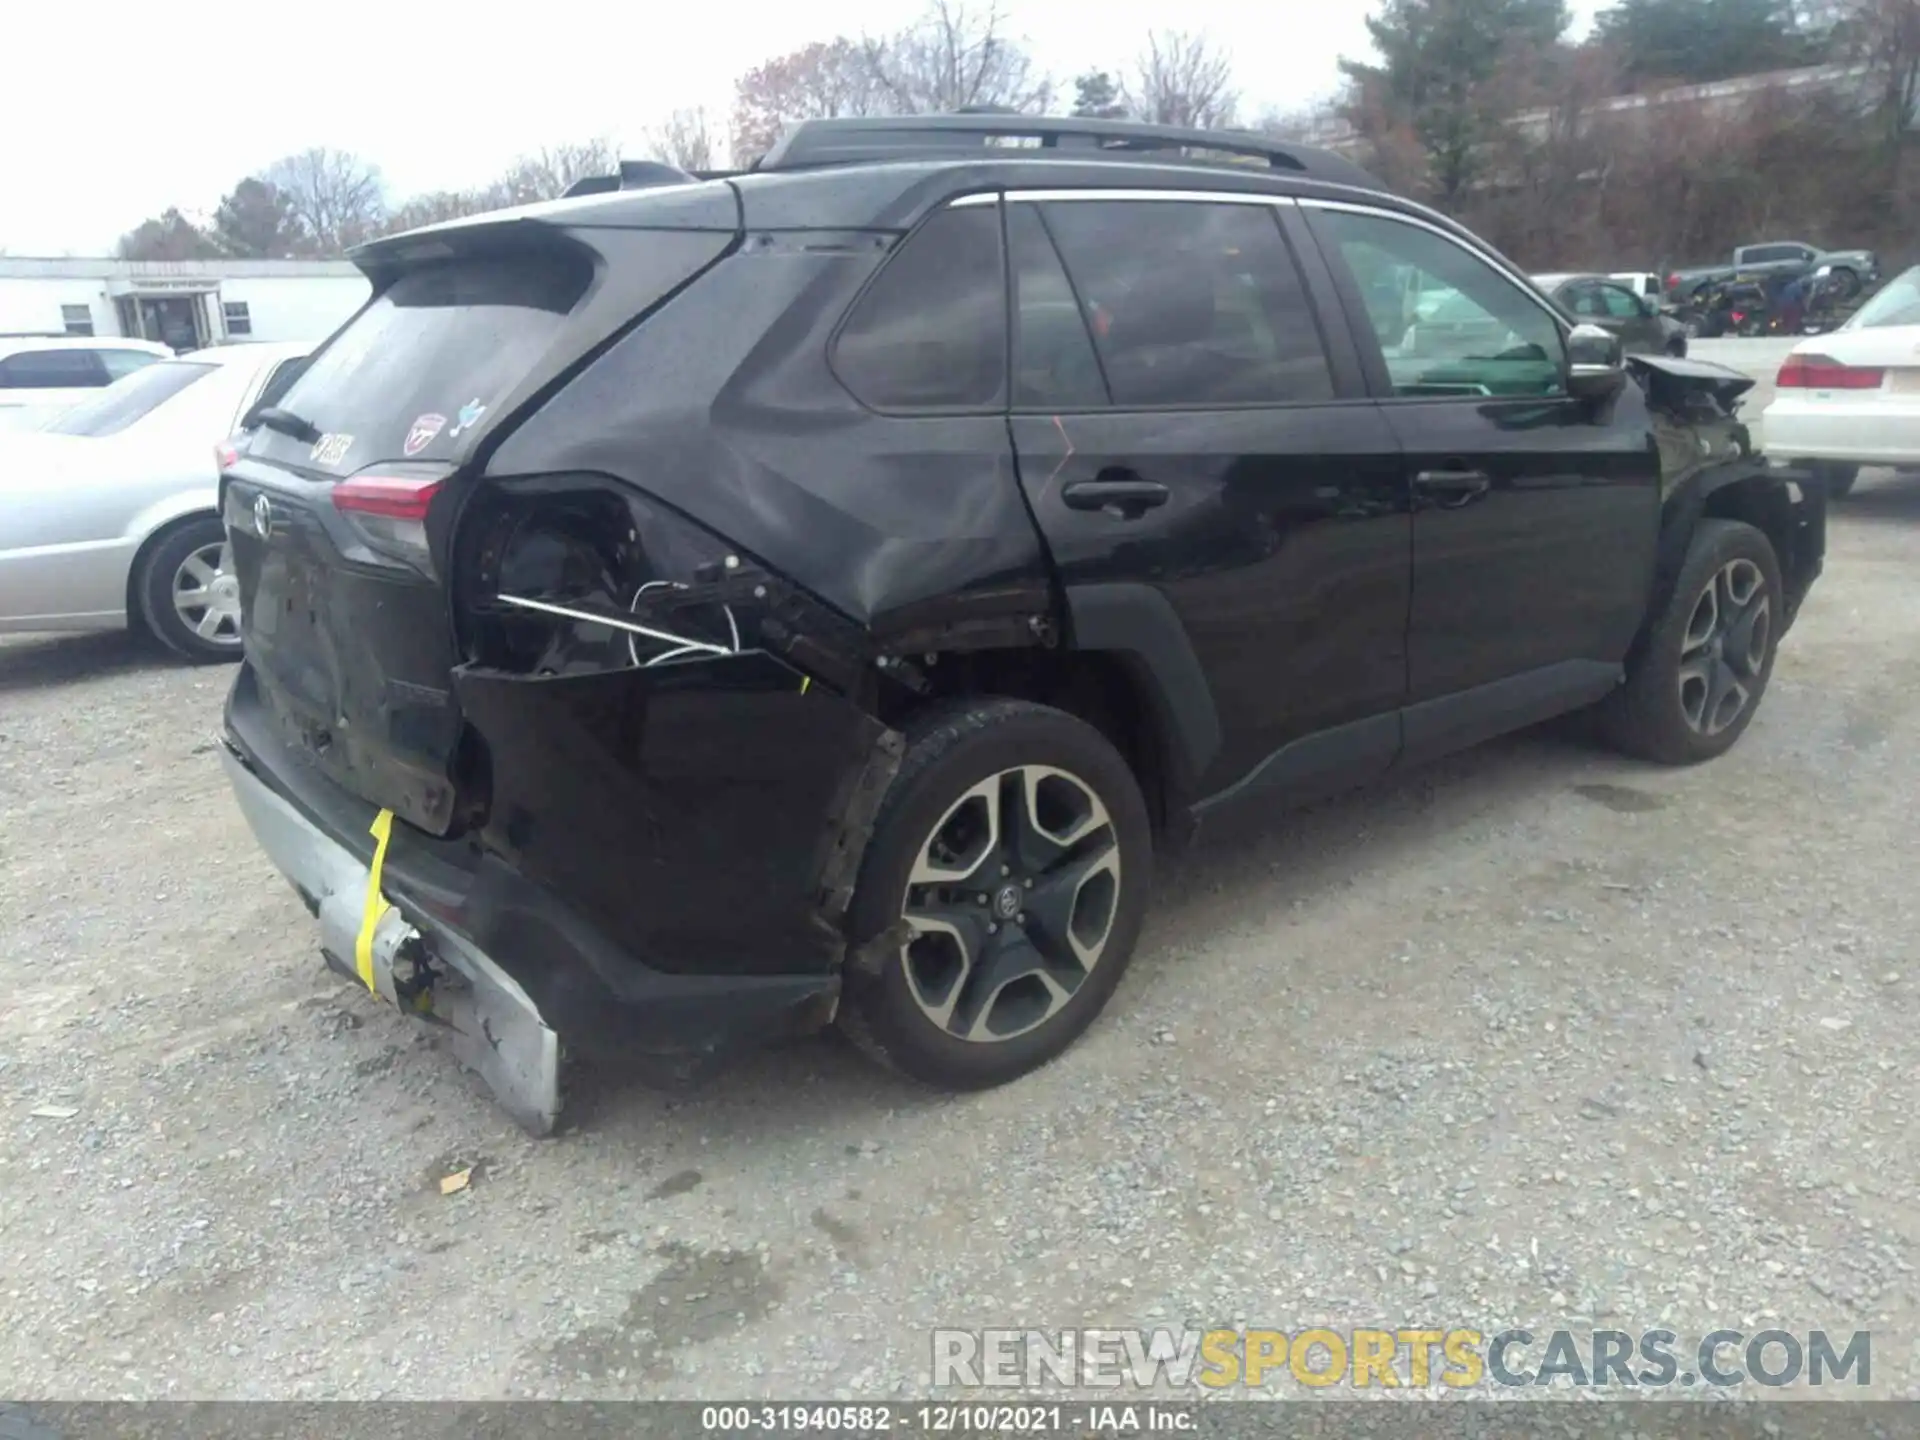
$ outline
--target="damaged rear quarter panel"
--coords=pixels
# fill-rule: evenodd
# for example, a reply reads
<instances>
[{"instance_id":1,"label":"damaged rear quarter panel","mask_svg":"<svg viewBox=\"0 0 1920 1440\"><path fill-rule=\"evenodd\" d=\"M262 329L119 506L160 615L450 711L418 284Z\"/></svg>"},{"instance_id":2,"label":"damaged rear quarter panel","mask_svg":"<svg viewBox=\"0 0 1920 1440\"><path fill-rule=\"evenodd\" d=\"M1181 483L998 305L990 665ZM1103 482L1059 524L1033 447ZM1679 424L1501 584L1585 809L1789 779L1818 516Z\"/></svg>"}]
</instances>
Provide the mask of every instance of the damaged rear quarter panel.
<instances>
[{"instance_id":1,"label":"damaged rear quarter panel","mask_svg":"<svg viewBox=\"0 0 1920 1440\"><path fill-rule=\"evenodd\" d=\"M670 973L796 974L833 972L844 955L841 921L875 810L899 760L899 737L863 710L760 651L647 668L545 678L464 666L453 675L460 707L485 746L491 773L491 805L480 839L531 881L554 889L651 967Z\"/></svg>"},{"instance_id":2,"label":"damaged rear quarter panel","mask_svg":"<svg viewBox=\"0 0 1920 1440\"><path fill-rule=\"evenodd\" d=\"M980 629L1030 635L1030 620L1056 620L1048 563L1019 485L1004 413L879 415L861 406L834 378L825 360L832 330L887 253L890 234L851 232L750 232L741 250L611 348L504 442L487 467L493 476L570 472L605 473L660 499L746 550L868 630L877 648L904 653L943 649L943 637Z\"/></svg>"}]
</instances>

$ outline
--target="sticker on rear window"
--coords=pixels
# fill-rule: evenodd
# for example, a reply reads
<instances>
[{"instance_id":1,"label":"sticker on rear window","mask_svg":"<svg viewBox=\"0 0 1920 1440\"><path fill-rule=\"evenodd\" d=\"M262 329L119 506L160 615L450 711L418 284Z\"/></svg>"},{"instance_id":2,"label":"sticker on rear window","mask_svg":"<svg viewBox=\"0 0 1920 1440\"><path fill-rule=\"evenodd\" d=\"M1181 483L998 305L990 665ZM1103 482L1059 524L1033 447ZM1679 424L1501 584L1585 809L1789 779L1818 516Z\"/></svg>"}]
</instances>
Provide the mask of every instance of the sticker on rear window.
<instances>
[{"instance_id":1,"label":"sticker on rear window","mask_svg":"<svg viewBox=\"0 0 1920 1440\"><path fill-rule=\"evenodd\" d=\"M461 407L456 416L456 422L448 433L450 438L456 437L477 423L487 412L488 407L476 397Z\"/></svg>"},{"instance_id":2,"label":"sticker on rear window","mask_svg":"<svg viewBox=\"0 0 1920 1440\"><path fill-rule=\"evenodd\" d=\"M314 463L330 466L338 466L353 446L354 438L351 434L329 433L321 436L311 449L310 458Z\"/></svg>"},{"instance_id":3,"label":"sticker on rear window","mask_svg":"<svg viewBox=\"0 0 1920 1440\"><path fill-rule=\"evenodd\" d=\"M403 445L403 454L409 458L418 454L436 439L447 424L446 416L438 413L427 413L417 417L408 429Z\"/></svg>"}]
</instances>

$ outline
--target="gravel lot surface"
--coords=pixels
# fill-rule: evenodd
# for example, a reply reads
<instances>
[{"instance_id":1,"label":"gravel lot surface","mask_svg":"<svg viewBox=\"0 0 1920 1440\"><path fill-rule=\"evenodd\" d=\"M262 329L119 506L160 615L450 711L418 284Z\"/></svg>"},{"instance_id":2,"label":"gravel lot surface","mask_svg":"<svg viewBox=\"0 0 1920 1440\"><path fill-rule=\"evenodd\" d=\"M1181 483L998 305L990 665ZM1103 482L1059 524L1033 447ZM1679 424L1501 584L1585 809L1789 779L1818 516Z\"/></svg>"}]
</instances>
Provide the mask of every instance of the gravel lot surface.
<instances>
[{"instance_id":1,"label":"gravel lot surface","mask_svg":"<svg viewBox=\"0 0 1920 1440\"><path fill-rule=\"evenodd\" d=\"M824 1040L757 1057L695 1091L668 1096L613 1074L582 1078L558 1139L530 1141L422 1033L322 970L309 917L252 844L220 778L212 743L228 672L172 666L122 636L0 642L0 1390L35 1397L891 1396L923 1392L934 1325L1509 1325L1874 1331L1872 1394L1920 1395L1915 1105L1920 1063L1920 896L1911 861L1920 768L1920 481L1871 474L1834 519L1828 570L1783 651L1759 719L1730 757L1691 772L1640 768L1555 734L1533 733L1213 844L1168 872L1133 970L1104 1021L1059 1063L1020 1086L960 1100L919 1094ZM443 1196L440 1177L472 1166L469 1188Z\"/></svg>"}]
</instances>

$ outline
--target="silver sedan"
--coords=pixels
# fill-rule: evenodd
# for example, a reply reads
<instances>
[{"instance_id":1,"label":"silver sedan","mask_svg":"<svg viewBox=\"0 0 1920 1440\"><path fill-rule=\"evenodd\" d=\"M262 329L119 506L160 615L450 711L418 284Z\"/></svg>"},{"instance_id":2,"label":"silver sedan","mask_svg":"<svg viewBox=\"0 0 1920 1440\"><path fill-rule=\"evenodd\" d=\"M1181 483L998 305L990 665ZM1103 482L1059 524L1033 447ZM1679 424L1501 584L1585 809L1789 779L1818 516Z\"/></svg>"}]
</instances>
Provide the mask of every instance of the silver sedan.
<instances>
[{"instance_id":1,"label":"silver sedan","mask_svg":"<svg viewBox=\"0 0 1920 1440\"><path fill-rule=\"evenodd\" d=\"M230 573L217 505L218 449L291 385L314 346L305 342L227 346L152 364L107 387L37 431L0 435L0 632L85 631L141 624L178 654L195 661L237 660L241 646L237 587Z\"/></svg>"}]
</instances>

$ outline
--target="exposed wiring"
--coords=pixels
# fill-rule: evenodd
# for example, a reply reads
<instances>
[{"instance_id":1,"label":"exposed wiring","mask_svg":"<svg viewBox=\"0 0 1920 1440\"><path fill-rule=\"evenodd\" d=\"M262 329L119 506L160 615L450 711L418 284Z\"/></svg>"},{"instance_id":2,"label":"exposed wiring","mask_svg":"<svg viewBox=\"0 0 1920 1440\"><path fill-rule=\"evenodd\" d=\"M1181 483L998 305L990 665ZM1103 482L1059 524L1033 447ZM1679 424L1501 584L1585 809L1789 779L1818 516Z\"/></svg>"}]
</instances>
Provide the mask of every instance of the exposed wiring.
<instances>
[{"instance_id":1,"label":"exposed wiring","mask_svg":"<svg viewBox=\"0 0 1920 1440\"><path fill-rule=\"evenodd\" d=\"M690 652L723 656L739 653L737 647L733 649L660 630L632 621L594 613L550 602L502 593L497 597L503 603L520 608L558 616L586 623L611 627L627 632L632 636L644 636L679 648L673 653ZM628 648L633 649L631 639Z\"/></svg>"},{"instance_id":2,"label":"exposed wiring","mask_svg":"<svg viewBox=\"0 0 1920 1440\"><path fill-rule=\"evenodd\" d=\"M642 662L638 650L636 634L628 634L628 650L631 663L639 668L648 668L693 652L685 645ZM656 579L639 586L629 607L630 614L636 612L648 591L659 588L683 590L688 587L677 582ZM731 652L720 651L716 653L739 653L741 648L739 629L730 605L722 608L728 622L732 647Z\"/></svg>"}]
</instances>

